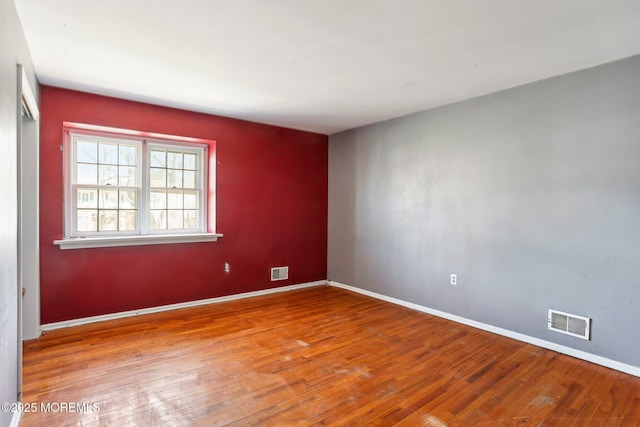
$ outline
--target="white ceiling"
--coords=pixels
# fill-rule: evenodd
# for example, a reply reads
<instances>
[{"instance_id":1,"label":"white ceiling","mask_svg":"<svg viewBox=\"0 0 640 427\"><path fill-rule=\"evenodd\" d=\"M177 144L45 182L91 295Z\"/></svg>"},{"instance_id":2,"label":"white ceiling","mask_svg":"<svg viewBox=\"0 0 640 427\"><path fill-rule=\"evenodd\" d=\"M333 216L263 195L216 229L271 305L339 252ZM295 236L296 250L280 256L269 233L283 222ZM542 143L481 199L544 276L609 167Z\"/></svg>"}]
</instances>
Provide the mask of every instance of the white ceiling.
<instances>
[{"instance_id":1,"label":"white ceiling","mask_svg":"<svg viewBox=\"0 0 640 427\"><path fill-rule=\"evenodd\" d=\"M627 57L640 54L640 0L162 0L15 0L40 82L47 84L328 134L414 112Z\"/></svg>"}]
</instances>

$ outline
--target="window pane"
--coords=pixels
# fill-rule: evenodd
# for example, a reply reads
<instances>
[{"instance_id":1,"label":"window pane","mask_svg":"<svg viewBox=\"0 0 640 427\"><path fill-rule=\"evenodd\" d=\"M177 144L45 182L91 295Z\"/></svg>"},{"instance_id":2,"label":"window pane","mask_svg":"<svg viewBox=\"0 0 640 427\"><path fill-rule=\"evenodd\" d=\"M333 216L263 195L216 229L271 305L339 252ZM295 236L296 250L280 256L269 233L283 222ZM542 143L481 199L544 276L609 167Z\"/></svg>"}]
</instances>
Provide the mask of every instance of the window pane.
<instances>
[{"instance_id":1,"label":"window pane","mask_svg":"<svg viewBox=\"0 0 640 427\"><path fill-rule=\"evenodd\" d=\"M166 153L165 151L157 150L151 150L150 153L150 166L153 167L162 167L162 168L166 167Z\"/></svg>"},{"instance_id":2,"label":"window pane","mask_svg":"<svg viewBox=\"0 0 640 427\"><path fill-rule=\"evenodd\" d=\"M198 199L198 193L196 192L184 192L184 209L198 209L198 204L199 206Z\"/></svg>"},{"instance_id":3,"label":"window pane","mask_svg":"<svg viewBox=\"0 0 640 427\"><path fill-rule=\"evenodd\" d=\"M119 193L119 209L137 209L137 192L134 190L121 190Z\"/></svg>"},{"instance_id":4,"label":"window pane","mask_svg":"<svg viewBox=\"0 0 640 427\"><path fill-rule=\"evenodd\" d=\"M196 172L194 171L190 171L186 170L183 172L184 188L188 188L192 189L196 188Z\"/></svg>"},{"instance_id":5,"label":"window pane","mask_svg":"<svg viewBox=\"0 0 640 427\"><path fill-rule=\"evenodd\" d=\"M105 165L99 165L99 179L98 183L101 185L117 185L117 166Z\"/></svg>"},{"instance_id":6,"label":"window pane","mask_svg":"<svg viewBox=\"0 0 640 427\"><path fill-rule=\"evenodd\" d=\"M137 156L137 146L119 145L119 165L138 165Z\"/></svg>"},{"instance_id":7,"label":"window pane","mask_svg":"<svg viewBox=\"0 0 640 427\"><path fill-rule=\"evenodd\" d=\"M197 168L197 156L198 155L194 154L185 153L184 156L184 169L192 170L196 170Z\"/></svg>"},{"instance_id":8,"label":"window pane","mask_svg":"<svg viewBox=\"0 0 640 427\"><path fill-rule=\"evenodd\" d=\"M112 143L106 143L102 142L104 143L99 143L99 164L111 164L113 165L118 164L118 144Z\"/></svg>"},{"instance_id":9,"label":"window pane","mask_svg":"<svg viewBox=\"0 0 640 427\"><path fill-rule=\"evenodd\" d=\"M83 189L77 189L77 208L97 208L97 196L98 190L94 188L90 189Z\"/></svg>"},{"instance_id":10,"label":"window pane","mask_svg":"<svg viewBox=\"0 0 640 427\"><path fill-rule=\"evenodd\" d=\"M187 229L194 229L199 228L198 210L185 210L184 213L184 228Z\"/></svg>"},{"instance_id":11,"label":"window pane","mask_svg":"<svg viewBox=\"0 0 640 427\"><path fill-rule=\"evenodd\" d=\"M100 231L116 231L118 224L118 210L99 210L99 221L98 225Z\"/></svg>"},{"instance_id":12,"label":"window pane","mask_svg":"<svg viewBox=\"0 0 640 427\"><path fill-rule=\"evenodd\" d=\"M119 230L124 231L133 231L137 230L136 217L136 210L130 210L124 211L120 210L119 213Z\"/></svg>"},{"instance_id":13,"label":"window pane","mask_svg":"<svg viewBox=\"0 0 640 427\"><path fill-rule=\"evenodd\" d=\"M118 190L99 190L99 208L104 209L118 209Z\"/></svg>"},{"instance_id":14,"label":"window pane","mask_svg":"<svg viewBox=\"0 0 640 427\"><path fill-rule=\"evenodd\" d=\"M183 207L183 197L182 193L169 192L167 195L167 205L168 209L182 209Z\"/></svg>"},{"instance_id":15,"label":"window pane","mask_svg":"<svg viewBox=\"0 0 640 427\"><path fill-rule=\"evenodd\" d=\"M183 167L183 153L182 153L171 152L167 153L167 167L169 168L178 169L182 169Z\"/></svg>"},{"instance_id":16,"label":"window pane","mask_svg":"<svg viewBox=\"0 0 640 427\"><path fill-rule=\"evenodd\" d=\"M181 210L169 210L168 213L168 228L171 229L182 229L183 227L183 211Z\"/></svg>"},{"instance_id":17,"label":"window pane","mask_svg":"<svg viewBox=\"0 0 640 427\"><path fill-rule=\"evenodd\" d=\"M119 181L118 185L125 186L135 186L137 179L137 168L129 166L119 166Z\"/></svg>"},{"instance_id":18,"label":"window pane","mask_svg":"<svg viewBox=\"0 0 640 427\"><path fill-rule=\"evenodd\" d=\"M97 231L97 210L82 210L78 209L76 217L76 227L77 231Z\"/></svg>"},{"instance_id":19,"label":"window pane","mask_svg":"<svg viewBox=\"0 0 640 427\"><path fill-rule=\"evenodd\" d=\"M151 193L150 191L150 209L166 209L167 200L166 199L166 194L167 193L163 192L152 191Z\"/></svg>"},{"instance_id":20,"label":"window pane","mask_svg":"<svg viewBox=\"0 0 640 427\"><path fill-rule=\"evenodd\" d=\"M150 210L150 230L164 230L167 228L166 223L166 210Z\"/></svg>"},{"instance_id":21,"label":"window pane","mask_svg":"<svg viewBox=\"0 0 640 427\"><path fill-rule=\"evenodd\" d=\"M167 170L167 188L182 188L182 170L174 170L171 169Z\"/></svg>"},{"instance_id":22,"label":"window pane","mask_svg":"<svg viewBox=\"0 0 640 427\"><path fill-rule=\"evenodd\" d=\"M97 165L91 164L78 164L77 167L76 181L78 184L82 184L97 185Z\"/></svg>"},{"instance_id":23,"label":"window pane","mask_svg":"<svg viewBox=\"0 0 640 427\"><path fill-rule=\"evenodd\" d=\"M97 163L97 143L94 141L78 141L76 144L76 162L81 163Z\"/></svg>"},{"instance_id":24,"label":"window pane","mask_svg":"<svg viewBox=\"0 0 640 427\"><path fill-rule=\"evenodd\" d=\"M166 170L157 168L151 168L150 173L150 186L158 188L166 188Z\"/></svg>"}]
</instances>

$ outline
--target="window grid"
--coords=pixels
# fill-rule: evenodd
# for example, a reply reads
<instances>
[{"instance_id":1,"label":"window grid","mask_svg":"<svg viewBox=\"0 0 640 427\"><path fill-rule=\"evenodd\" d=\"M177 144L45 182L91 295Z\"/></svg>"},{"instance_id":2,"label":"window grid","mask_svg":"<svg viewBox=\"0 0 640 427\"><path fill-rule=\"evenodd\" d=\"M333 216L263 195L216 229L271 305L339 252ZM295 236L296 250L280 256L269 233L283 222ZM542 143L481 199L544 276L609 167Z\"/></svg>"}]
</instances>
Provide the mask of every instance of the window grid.
<instances>
[{"instance_id":1,"label":"window grid","mask_svg":"<svg viewBox=\"0 0 640 427\"><path fill-rule=\"evenodd\" d=\"M140 144L107 138L99 138L82 135L74 135L73 140L74 163L73 172L73 193L75 197L75 221L74 234L86 233L124 232L131 233L139 232L138 208Z\"/></svg>"},{"instance_id":2,"label":"window grid","mask_svg":"<svg viewBox=\"0 0 640 427\"><path fill-rule=\"evenodd\" d=\"M200 200L202 194L200 188L200 154L197 150L189 149L178 149L149 144L149 218L148 223L151 232L170 230L197 230L200 226Z\"/></svg>"},{"instance_id":3,"label":"window grid","mask_svg":"<svg viewBox=\"0 0 640 427\"><path fill-rule=\"evenodd\" d=\"M207 152L205 144L148 142L143 139L122 139L104 135L76 133L71 131L69 135L71 154L70 169L66 175L70 180L69 188L71 197L67 223L70 237L76 237L159 234L173 235L188 232L206 232L206 205L202 199L206 193L204 159Z\"/></svg>"}]
</instances>

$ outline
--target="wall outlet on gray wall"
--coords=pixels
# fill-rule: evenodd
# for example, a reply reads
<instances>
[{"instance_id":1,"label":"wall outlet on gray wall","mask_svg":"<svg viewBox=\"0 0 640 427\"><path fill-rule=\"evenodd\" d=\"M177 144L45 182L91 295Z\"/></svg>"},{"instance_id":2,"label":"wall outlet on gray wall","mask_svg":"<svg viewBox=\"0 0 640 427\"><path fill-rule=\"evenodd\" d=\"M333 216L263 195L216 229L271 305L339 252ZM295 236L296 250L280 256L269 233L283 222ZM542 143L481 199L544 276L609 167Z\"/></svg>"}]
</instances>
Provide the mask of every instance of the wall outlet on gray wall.
<instances>
[{"instance_id":1,"label":"wall outlet on gray wall","mask_svg":"<svg viewBox=\"0 0 640 427\"><path fill-rule=\"evenodd\" d=\"M451 274L450 277L450 284L453 285L457 285L457 274Z\"/></svg>"}]
</instances>

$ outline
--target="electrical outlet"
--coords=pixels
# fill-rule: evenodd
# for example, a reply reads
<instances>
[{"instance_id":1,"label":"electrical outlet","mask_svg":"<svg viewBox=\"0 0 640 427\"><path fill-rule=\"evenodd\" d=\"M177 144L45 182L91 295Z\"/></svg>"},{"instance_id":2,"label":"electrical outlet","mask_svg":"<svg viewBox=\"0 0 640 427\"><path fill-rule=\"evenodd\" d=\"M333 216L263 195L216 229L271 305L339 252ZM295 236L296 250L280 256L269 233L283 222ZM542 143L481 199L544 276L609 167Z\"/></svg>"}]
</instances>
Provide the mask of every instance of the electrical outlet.
<instances>
[{"instance_id":1,"label":"electrical outlet","mask_svg":"<svg viewBox=\"0 0 640 427\"><path fill-rule=\"evenodd\" d=\"M450 284L453 285L457 285L457 274L451 274L450 277Z\"/></svg>"},{"instance_id":2,"label":"electrical outlet","mask_svg":"<svg viewBox=\"0 0 640 427\"><path fill-rule=\"evenodd\" d=\"M225 262L224 265L224 271L227 273L231 272L230 271L230 266L228 262Z\"/></svg>"}]
</instances>

